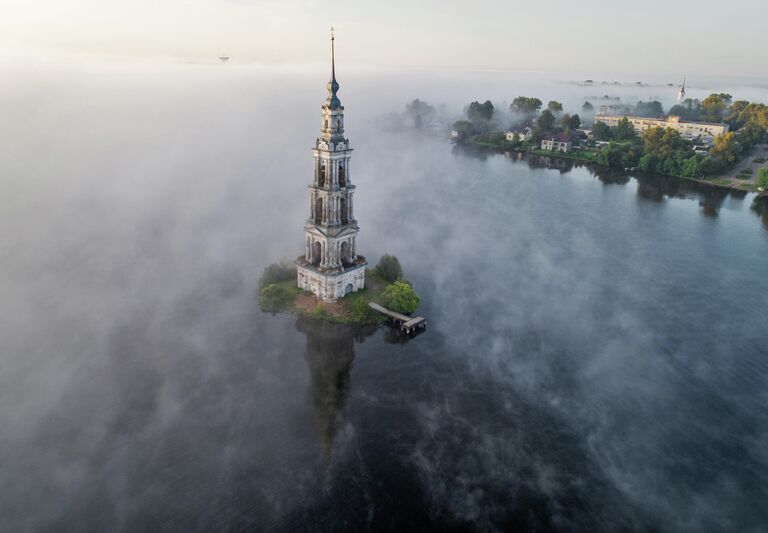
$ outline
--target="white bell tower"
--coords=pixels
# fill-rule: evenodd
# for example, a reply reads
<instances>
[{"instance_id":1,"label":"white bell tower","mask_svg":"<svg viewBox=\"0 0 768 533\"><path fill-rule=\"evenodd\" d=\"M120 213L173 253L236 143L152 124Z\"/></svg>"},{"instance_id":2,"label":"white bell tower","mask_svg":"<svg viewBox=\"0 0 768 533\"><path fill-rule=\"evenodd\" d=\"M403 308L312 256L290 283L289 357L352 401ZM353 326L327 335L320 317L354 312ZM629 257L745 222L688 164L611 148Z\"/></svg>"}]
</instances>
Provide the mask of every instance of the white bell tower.
<instances>
[{"instance_id":1,"label":"white bell tower","mask_svg":"<svg viewBox=\"0 0 768 533\"><path fill-rule=\"evenodd\" d=\"M339 85L335 78L335 38L332 27L331 32L332 62L332 76L327 86L329 95L322 107L321 135L313 148L314 176L310 187L309 217L305 225L305 254L297 259L297 282L299 288L312 292L321 300L331 302L347 294L364 288L366 259L357 253L357 236L359 228L354 217L353 198L355 187L351 182L350 167L351 150L348 139L344 138L344 109L337 95Z\"/></svg>"}]
</instances>

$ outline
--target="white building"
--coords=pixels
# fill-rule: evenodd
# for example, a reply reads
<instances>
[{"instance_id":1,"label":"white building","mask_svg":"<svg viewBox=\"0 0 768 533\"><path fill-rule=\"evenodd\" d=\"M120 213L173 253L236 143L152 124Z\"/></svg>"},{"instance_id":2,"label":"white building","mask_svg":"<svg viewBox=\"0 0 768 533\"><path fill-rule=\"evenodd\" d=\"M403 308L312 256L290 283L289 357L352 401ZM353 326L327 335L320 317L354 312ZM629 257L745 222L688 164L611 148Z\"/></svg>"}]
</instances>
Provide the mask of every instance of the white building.
<instances>
[{"instance_id":1,"label":"white building","mask_svg":"<svg viewBox=\"0 0 768 533\"><path fill-rule=\"evenodd\" d=\"M506 140L510 142L514 142L514 136L517 134L520 142L525 142L531 139L533 131L530 127L527 127L522 129L512 129L506 132Z\"/></svg>"},{"instance_id":2,"label":"white building","mask_svg":"<svg viewBox=\"0 0 768 533\"><path fill-rule=\"evenodd\" d=\"M677 116L672 116L657 118L653 118L630 116L625 116L634 127L635 131L640 133L653 127L672 128L679 132L683 138L690 140L697 140L707 144L713 144L715 137L729 131L729 125L722 123L712 123L683 121ZM595 116L595 122L602 122L611 127L616 126L621 119L625 118L624 116L614 115L605 115L599 114Z\"/></svg>"},{"instance_id":3,"label":"white building","mask_svg":"<svg viewBox=\"0 0 768 533\"><path fill-rule=\"evenodd\" d=\"M561 133L559 134L547 136L542 139L541 145L541 149L551 151L568 152L573 149L573 142L570 136Z\"/></svg>"},{"instance_id":4,"label":"white building","mask_svg":"<svg viewBox=\"0 0 768 533\"><path fill-rule=\"evenodd\" d=\"M353 213L353 196L355 189L350 180L349 164L352 150L344 134L344 109L337 95L339 86L335 78L335 60L334 39L332 35L332 76L328 86L328 97L322 107L322 124L321 133L313 150L314 176L310 191L310 215L305 225L305 254L297 259L297 278L298 287L313 293L321 300L331 302L347 294L364 288L366 259L357 253L357 236L359 229Z\"/></svg>"}]
</instances>

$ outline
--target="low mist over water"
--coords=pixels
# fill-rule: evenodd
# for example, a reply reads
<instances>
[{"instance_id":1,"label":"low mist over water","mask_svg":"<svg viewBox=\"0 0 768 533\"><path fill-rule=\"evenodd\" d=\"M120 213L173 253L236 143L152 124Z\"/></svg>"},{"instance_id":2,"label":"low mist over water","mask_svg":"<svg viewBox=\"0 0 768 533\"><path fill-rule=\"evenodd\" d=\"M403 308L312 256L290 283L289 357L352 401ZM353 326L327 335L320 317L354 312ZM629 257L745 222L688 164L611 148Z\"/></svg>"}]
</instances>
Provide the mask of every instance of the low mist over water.
<instances>
[{"instance_id":1,"label":"low mist over water","mask_svg":"<svg viewBox=\"0 0 768 533\"><path fill-rule=\"evenodd\" d=\"M768 363L765 344L768 303L768 208L748 195L732 195L671 180L597 174L585 166L461 151L442 137L393 128L386 116L417 96L455 116L471 100L509 101L522 94L561 101L572 111L600 88L586 88L549 76L494 73L337 72L350 142L360 252L374 264L382 253L396 254L423 300L419 312L430 319L428 331L406 342L388 329L358 329L260 312L255 300L256 282L266 264L302 253L312 146L318 132L328 73L225 65L84 65L54 68L38 63L6 66L0 108L0 531L326 531L353 530L764 531L768 520ZM707 80L689 94L725 90L738 98L767 101L768 90L731 81ZM649 88L615 88L626 99L675 98L661 83Z\"/></svg>"}]
</instances>

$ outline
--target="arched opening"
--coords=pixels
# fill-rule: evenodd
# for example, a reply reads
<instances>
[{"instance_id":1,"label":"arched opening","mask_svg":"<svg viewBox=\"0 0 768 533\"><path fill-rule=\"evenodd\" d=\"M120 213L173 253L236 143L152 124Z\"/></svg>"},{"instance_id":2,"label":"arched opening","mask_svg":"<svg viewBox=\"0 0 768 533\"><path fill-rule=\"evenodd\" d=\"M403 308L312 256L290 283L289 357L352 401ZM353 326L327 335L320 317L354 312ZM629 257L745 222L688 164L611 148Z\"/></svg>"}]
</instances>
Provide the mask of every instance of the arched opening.
<instances>
[{"instance_id":1,"label":"arched opening","mask_svg":"<svg viewBox=\"0 0 768 533\"><path fill-rule=\"evenodd\" d=\"M327 130L328 128L328 119L325 119L324 124L324 129Z\"/></svg>"},{"instance_id":2,"label":"arched opening","mask_svg":"<svg viewBox=\"0 0 768 533\"><path fill-rule=\"evenodd\" d=\"M340 251L340 258L343 266L349 266L352 262L351 252L349 243L345 241L341 244Z\"/></svg>"},{"instance_id":3,"label":"arched opening","mask_svg":"<svg viewBox=\"0 0 768 533\"><path fill-rule=\"evenodd\" d=\"M326 168L325 164L321 164L319 172L318 181L318 186L321 187L325 187L326 177Z\"/></svg>"},{"instance_id":4,"label":"arched opening","mask_svg":"<svg viewBox=\"0 0 768 533\"><path fill-rule=\"evenodd\" d=\"M336 124L336 128L340 130L342 126L341 120L339 119L337 119Z\"/></svg>"},{"instance_id":5,"label":"arched opening","mask_svg":"<svg viewBox=\"0 0 768 533\"><path fill-rule=\"evenodd\" d=\"M312 259L311 263L316 266L319 265L321 257L321 244L319 241L315 241L312 246Z\"/></svg>"},{"instance_id":6,"label":"arched opening","mask_svg":"<svg viewBox=\"0 0 768 533\"><path fill-rule=\"evenodd\" d=\"M349 220L347 209L347 202L346 198L341 197L339 202L340 220L342 224L347 224Z\"/></svg>"},{"instance_id":7,"label":"arched opening","mask_svg":"<svg viewBox=\"0 0 768 533\"><path fill-rule=\"evenodd\" d=\"M322 223L323 205L323 198L317 198L315 203L315 207L314 220L315 224L318 224Z\"/></svg>"},{"instance_id":8,"label":"arched opening","mask_svg":"<svg viewBox=\"0 0 768 533\"><path fill-rule=\"evenodd\" d=\"M348 283L345 289L345 294L350 294L354 289L353 285L350 283L349 285Z\"/></svg>"},{"instance_id":9,"label":"arched opening","mask_svg":"<svg viewBox=\"0 0 768 533\"><path fill-rule=\"evenodd\" d=\"M344 165L340 162L338 169L338 175L339 187L346 187L346 179Z\"/></svg>"}]
</instances>

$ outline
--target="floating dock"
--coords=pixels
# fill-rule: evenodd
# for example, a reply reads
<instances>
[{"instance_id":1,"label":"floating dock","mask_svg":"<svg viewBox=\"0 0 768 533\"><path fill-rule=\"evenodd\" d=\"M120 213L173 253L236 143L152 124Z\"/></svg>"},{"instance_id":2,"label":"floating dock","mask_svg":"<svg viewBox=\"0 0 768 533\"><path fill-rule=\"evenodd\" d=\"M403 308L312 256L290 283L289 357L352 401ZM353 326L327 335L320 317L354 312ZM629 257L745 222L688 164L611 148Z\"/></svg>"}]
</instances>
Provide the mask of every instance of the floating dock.
<instances>
[{"instance_id":1,"label":"floating dock","mask_svg":"<svg viewBox=\"0 0 768 533\"><path fill-rule=\"evenodd\" d=\"M426 318L417 315L412 317L393 311L373 302L369 302L369 306L376 311L386 316L399 325L400 331L404 332L408 334L418 329L426 329Z\"/></svg>"}]
</instances>

